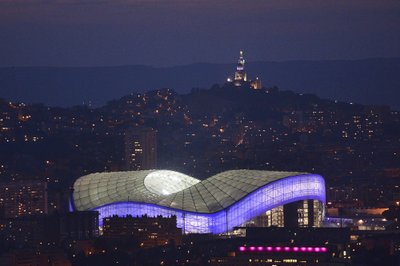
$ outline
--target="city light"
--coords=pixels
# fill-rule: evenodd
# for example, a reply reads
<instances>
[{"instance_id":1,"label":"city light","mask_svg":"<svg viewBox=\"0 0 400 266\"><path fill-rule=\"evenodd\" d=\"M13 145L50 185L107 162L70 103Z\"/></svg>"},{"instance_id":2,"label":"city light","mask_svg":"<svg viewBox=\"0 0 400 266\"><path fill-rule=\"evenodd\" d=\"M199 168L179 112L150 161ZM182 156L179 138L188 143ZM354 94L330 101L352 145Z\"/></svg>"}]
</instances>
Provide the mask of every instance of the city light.
<instances>
[{"instance_id":1,"label":"city light","mask_svg":"<svg viewBox=\"0 0 400 266\"><path fill-rule=\"evenodd\" d=\"M260 246L258 247L252 246L248 247L244 246L240 246L239 249L240 252L246 252L250 251L251 252L297 252L318 253L325 253L329 250L325 247L289 247L285 246L285 247L280 246L270 247L272 246L264 247Z\"/></svg>"}]
</instances>

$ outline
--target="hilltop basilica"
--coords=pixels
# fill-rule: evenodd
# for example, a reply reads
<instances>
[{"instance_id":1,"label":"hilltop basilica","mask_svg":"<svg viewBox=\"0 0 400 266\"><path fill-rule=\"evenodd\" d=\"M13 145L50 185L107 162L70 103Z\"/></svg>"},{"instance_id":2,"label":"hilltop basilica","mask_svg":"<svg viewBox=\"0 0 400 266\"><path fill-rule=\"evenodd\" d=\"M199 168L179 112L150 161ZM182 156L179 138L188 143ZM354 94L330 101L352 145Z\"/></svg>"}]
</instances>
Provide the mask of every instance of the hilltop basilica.
<instances>
[{"instance_id":1,"label":"hilltop basilica","mask_svg":"<svg viewBox=\"0 0 400 266\"><path fill-rule=\"evenodd\" d=\"M249 86L253 89L261 89L262 85L261 81L257 76L255 80L248 80L247 75L247 74L244 69L245 60L243 51L240 51L240 55L238 61L236 69L234 76L234 78L230 77L227 80L228 83L233 83L234 86L241 87Z\"/></svg>"}]
</instances>

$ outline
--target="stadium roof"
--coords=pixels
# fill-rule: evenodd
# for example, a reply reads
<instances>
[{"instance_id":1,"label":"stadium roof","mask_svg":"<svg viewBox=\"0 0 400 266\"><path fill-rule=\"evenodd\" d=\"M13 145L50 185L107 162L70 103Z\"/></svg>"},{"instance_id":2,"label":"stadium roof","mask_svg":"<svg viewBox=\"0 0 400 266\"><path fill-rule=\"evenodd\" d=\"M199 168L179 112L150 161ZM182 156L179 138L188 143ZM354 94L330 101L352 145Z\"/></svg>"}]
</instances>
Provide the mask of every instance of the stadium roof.
<instances>
[{"instance_id":1,"label":"stadium roof","mask_svg":"<svg viewBox=\"0 0 400 266\"><path fill-rule=\"evenodd\" d=\"M78 210L85 210L94 209L101 206L113 203L124 202L142 202L170 208L192 212L203 213L215 213L232 205L247 195L261 187L278 180L293 176L307 175L306 173L250 170L233 170L220 173L202 181L184 174L178 172L166 170L148 170L144 171L115 172L105 173L96 173L87 175L80 178L75 182L73 196L75 207Z\"/></svg>"}]
</instances>

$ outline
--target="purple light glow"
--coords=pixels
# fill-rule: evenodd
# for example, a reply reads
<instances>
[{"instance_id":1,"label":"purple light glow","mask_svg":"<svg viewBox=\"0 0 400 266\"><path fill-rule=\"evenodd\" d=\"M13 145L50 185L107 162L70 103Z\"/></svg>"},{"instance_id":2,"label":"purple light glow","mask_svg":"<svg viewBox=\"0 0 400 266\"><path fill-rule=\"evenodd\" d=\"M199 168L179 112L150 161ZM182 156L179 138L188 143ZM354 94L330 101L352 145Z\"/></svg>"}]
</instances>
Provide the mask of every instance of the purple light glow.
<instances>
[{"instance_id":1,"label":"purple light glow","mask_svg":"<svg viewBox=\"0 0 400 266\"><path fill-rule=\"evenodd\" d=\"M299 248L297 247L293 247L293 251L296 252L300 251L299 250Z\"/></svg>"},{"instance_id":2,"label":"purple light glow","mask_svg":"<svg viewBox=\"0 0 400 266\"><path fill-rule=\"evenodd\" d=\"M257 249L254 247L250 247L251 252L252 251L255 251Z\"/></svg>"},{"instance_id":3,"label":"purple light glow","mask_svg":"<svg viewBox=\"0 0 400 266\"><path fill-rule=\"evenodd\" d=\"M256 249L259 251L263 251L264 249L264 247L261 247L261 246Z\"/></svg>"},{"instance_id":4,"label":"purple light glow","mask_svg":"<svg viewBox=\"0 0 400 266\"><path fill-rule=\"evenodd\" d=\"M272 251L274 249L271 247L267 247L267 251Z\"/></svg>"},{"instance_id":5,"label":"purple light glow","mask_svg":"<svg viewBox=\"0 0 400 266\"><path fill-rule=\"evenodd\" d=\"M325 203L325 183L323 178L318 175L307 174L284 178L266 185L250 193L232 205L224 209L214 213L199 213L182 210L154 204L138 202L114 202L91 209L99 212L99 223L101 227L104 218L116 215L123 217L127 215L138 216L146 215L150 217L162 216L167 217L174 215L177 217L177 226L184 229L184 234L193 233L210 233L217 234L230 231L235 227L239 226L263 213L276 207L300 200L313 199L319 200Z\"/></svg>"},{"instance_id":6,"label":"purple light glow","mask_svg":"<svg viewBox=\"0 0 400 266\"><path fill-rule=\"evenodd\" d=\"M277 251L281 251L282 248L280 247L275 247L276 252Z\"/></svg>"},{"instance_id":7,"label":"purple light glow","mask_svg":"<svg viewBox=\"0 0 400 266\"><path fill-rule=\"evenodd\" d=\"M310 252L312 252L314 249L311 247L307 247L307 251Z\"/></svg>"},{"instance_id":8,"label":"purple light glow","mask_svg":"<svg viewBox=\"0 0 400 266\"><path fill-rule=\"evenodd\" d=\"M243 247L243 246L238 249L243 252L244 251L246 251L246 247Z\"/></svg>"},{"instance_id":9,"label":"purple light glow","mask_svg":"<svg viewBox=\"0 0 400 266\"><path fill-rule=\"evenodd\" d=\"M286 252L290 251L290 247L284 247L284 251L286 251Z\"/></svg>"},{"instance_id":10,"label":"purple light glow","mask_svg":"<svg viewBox=\"0 0 400 266\"><path fill-rule=\"evenodd\" d=\"M73 212L75 210L74 205L73 199L71 198L69 198L68 202L69 208L69 212Z\"/></svg>"}]
</instances>

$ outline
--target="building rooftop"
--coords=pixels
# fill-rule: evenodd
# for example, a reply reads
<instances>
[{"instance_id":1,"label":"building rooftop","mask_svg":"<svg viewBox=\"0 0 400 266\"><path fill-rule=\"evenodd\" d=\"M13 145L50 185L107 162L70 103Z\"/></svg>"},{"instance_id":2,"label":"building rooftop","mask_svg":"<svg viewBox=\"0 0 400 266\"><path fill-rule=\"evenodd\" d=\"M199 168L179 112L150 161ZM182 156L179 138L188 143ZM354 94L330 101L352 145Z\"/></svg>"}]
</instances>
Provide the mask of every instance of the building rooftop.
<instances>
[{"instance_id":1,"label":"building rooftop","mask_svg":"<svg viewBox=\"0 0 400 266\"><path fill-rule=\"evenodd\" d=\"M123 202L140 202L153 204L164 207L200 213L215 213L232 205L257 189L275 181L289 177L312 175L307 173L249 170L236 170L226 171L210 177L202 181L184 174L178 172L167 170L147 170L145 171L111 172L109 173L96 173L87 175L80 178L75 182L74 187L73 199L77 210L85 210L92 209L112 203Z\"/></svg>"}]
</instances>

